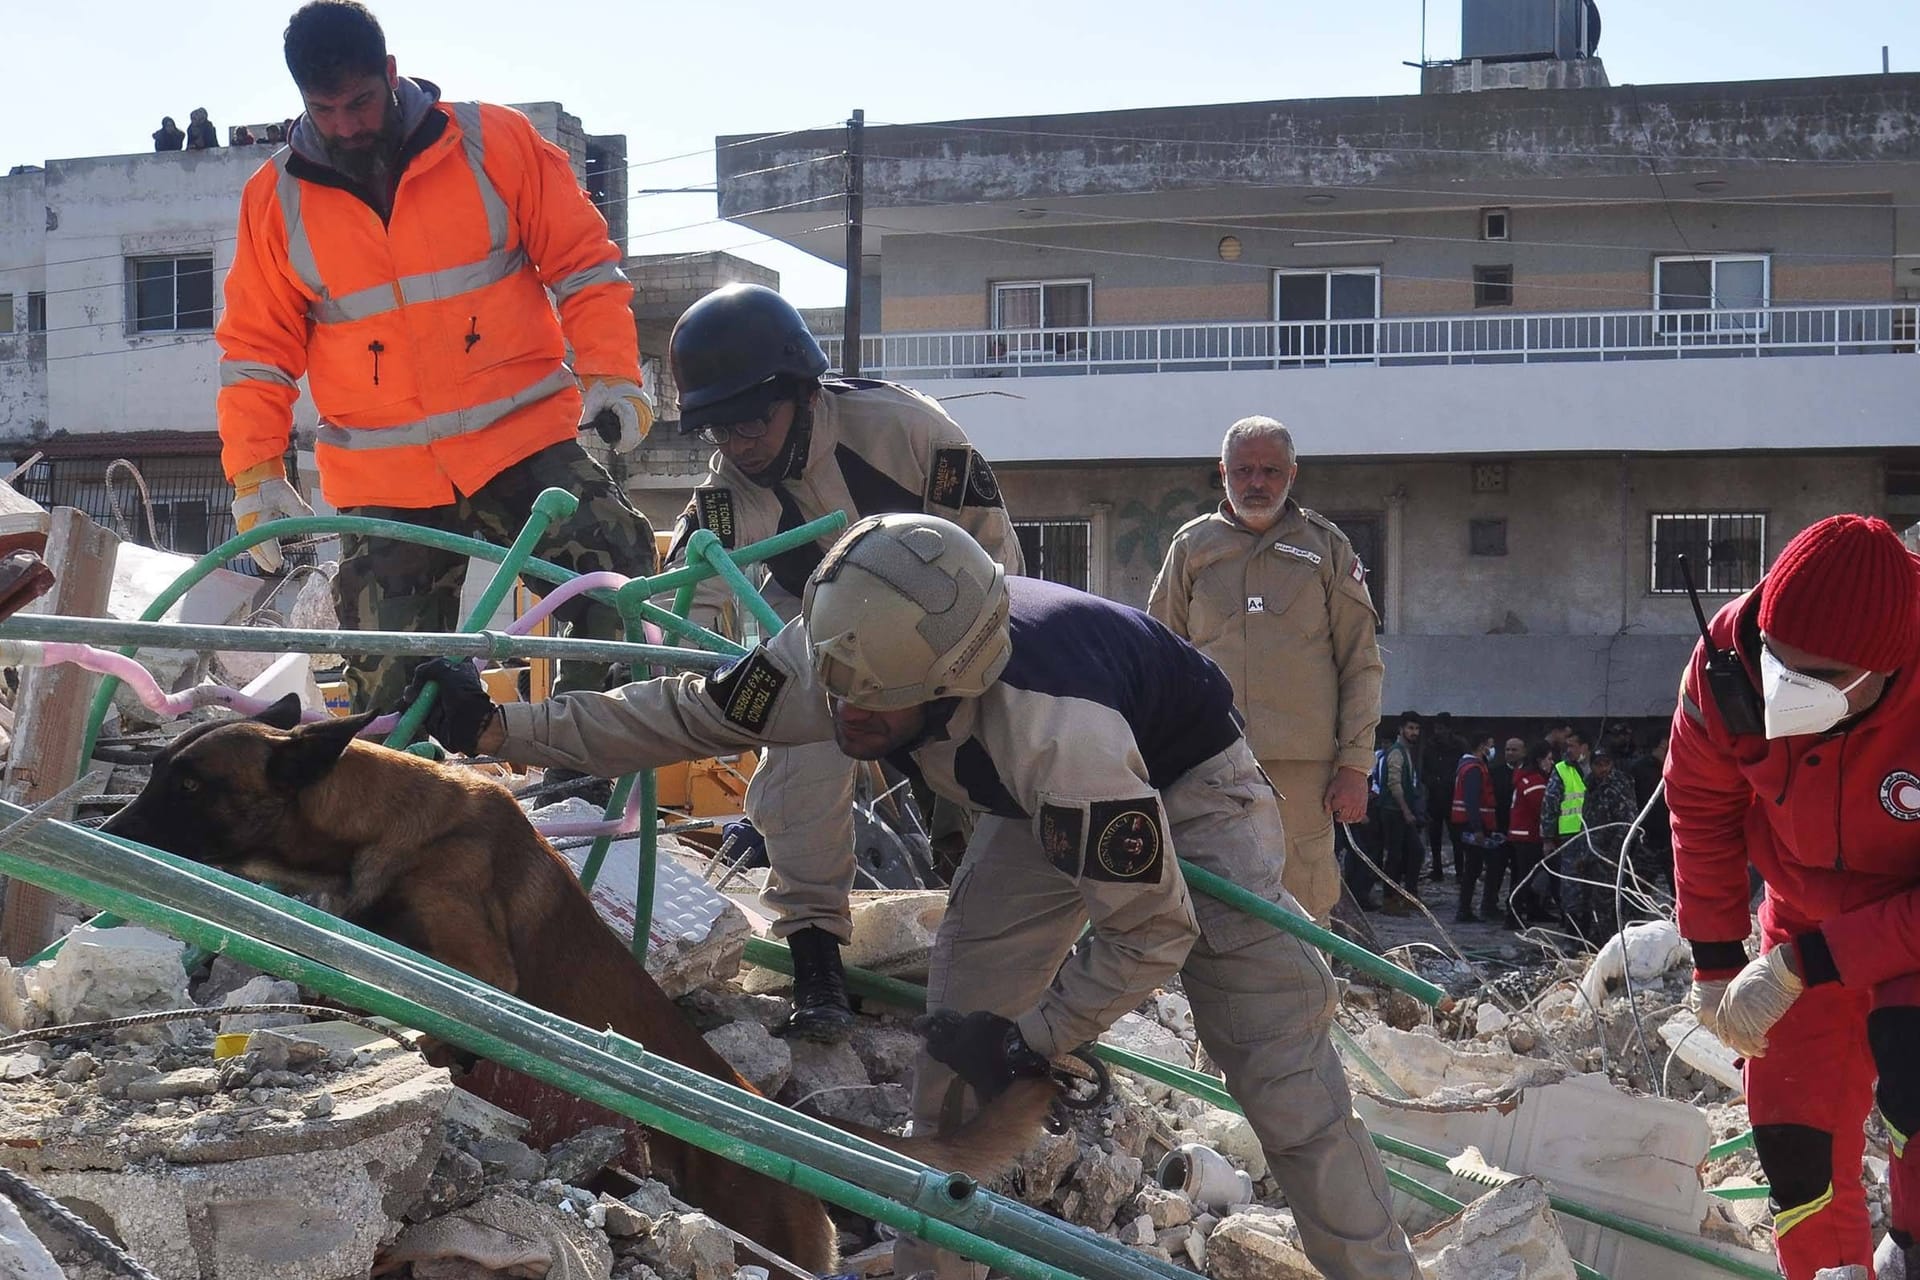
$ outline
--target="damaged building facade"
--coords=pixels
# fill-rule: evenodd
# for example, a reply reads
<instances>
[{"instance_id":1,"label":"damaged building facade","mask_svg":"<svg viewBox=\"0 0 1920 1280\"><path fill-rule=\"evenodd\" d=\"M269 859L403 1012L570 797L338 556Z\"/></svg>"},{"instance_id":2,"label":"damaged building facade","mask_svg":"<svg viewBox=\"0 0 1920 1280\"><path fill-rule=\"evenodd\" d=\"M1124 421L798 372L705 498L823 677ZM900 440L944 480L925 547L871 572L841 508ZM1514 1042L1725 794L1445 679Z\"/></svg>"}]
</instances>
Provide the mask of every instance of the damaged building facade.
<instances>
[{"instance_id":1,"label":"damaged building facade","mask_svg":"<svg viewBox=\"0 0 1920 1280\"><path fill-rule=\"evenodd\" d=\"M1666 716L1693 630L1674 555L1688 552L1712 607L1753 583L1794 532L1834 510L1881 514L1901 528L1920 518L1920 465L1911 410L1920 389L1920 74L1611 88L1597 59L1485 59L1426 68L1419 96L1283 101L867 127L860 372L911 383L944 400L995 465L1039 573L1141 604L1174 530L1222 498L1212 460L1229 423L1262 412L1290 424L1304 460L1297 495L1344 527L1368 566L1388 663L1386 705L1498 718ZM843 131L773 132L719 140L721 214L835 263L845 256L840 230L826 229L843 166L803 162L847 147ZM821 326L830 356L845 368L839 324Z\"/></svg>"}]
</instances>

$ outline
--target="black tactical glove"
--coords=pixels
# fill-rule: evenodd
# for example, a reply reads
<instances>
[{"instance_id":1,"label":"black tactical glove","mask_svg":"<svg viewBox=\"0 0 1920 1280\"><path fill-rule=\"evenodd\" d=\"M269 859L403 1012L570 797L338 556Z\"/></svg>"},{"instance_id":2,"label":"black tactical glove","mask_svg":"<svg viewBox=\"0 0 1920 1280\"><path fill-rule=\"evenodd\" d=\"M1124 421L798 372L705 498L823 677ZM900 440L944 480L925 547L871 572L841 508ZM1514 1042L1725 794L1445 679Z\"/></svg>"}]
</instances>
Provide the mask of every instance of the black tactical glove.
<instances>
[{"instance_id":1,"label":"black tactical glove","mask_svg":"<svg viewBox=\"0 0 1920 1280\"><path fill-rule=\"evenodd\" d=\"M984 1101L996 1096L1018 1077L1046 1077L1050 1070L1048 1060L1027 1045L1016 1024L1005 1018L982 1010L963 1015L952 1009L942 1009L915 1020L914 1029L924 1036L929 1055L958 1074Z\"/></svg>"},{"instance_id":2,"label":"black tactical glove","mask_svg":"<svg viewBox=\"0 0 1920 1280\"><path fill-rule=\"evenodd\" d=\"M466 755L477 754L479 737L495 713L496 708L479 674L469 660L434 658L419 664L415 669L399 708L404 713L430 684L438 685L439 691L422 724L422 730L450 751Z\"/></svg>"}]
</instances>

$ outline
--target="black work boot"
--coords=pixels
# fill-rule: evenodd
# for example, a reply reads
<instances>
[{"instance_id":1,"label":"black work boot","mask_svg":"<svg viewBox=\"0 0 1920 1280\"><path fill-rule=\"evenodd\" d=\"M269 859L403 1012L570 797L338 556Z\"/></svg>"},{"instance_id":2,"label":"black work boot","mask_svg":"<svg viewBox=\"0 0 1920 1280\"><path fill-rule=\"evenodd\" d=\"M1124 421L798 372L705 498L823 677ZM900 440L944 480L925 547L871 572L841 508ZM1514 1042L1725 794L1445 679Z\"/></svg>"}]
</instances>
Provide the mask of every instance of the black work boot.
<instances>
[{"instance_id":1,"label":"black work boot","mask_svg":"<svg viewBox=\"0 0 1920 1280\"><path fill-rule=\"evenodd\" d=\"M828 1044L844 1041L852 1030L854 1019L846 989L838 937L818 927L809 925L786 938L792 954L795 979L791 1013L774 1029L777 1035Z\"/></svg>"}]
</instances>

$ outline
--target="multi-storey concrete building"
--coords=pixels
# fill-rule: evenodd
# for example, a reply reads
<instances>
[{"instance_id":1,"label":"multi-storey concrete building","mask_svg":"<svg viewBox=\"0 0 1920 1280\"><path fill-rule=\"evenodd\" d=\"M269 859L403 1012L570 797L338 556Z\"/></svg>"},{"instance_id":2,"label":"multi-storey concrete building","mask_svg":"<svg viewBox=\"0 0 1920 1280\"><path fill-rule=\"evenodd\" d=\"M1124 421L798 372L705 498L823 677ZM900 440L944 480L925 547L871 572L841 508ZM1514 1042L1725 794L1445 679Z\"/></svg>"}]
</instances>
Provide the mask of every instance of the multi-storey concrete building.
<instances>
[{"instance_id":1,"label":"multi-storey concrete building","mask_svg":"<svg viewBox=\"0 0 1920 1280\"><path fill-rule=\"evenodd\" d=\"M1212 460L1226 426L1244 414L1272 413L1293 427L1303 458L1297 496L1344 526L1368 564L1389 663L1387 703L1491 717L1665 715L1693 626L1675 556L1690 552L1709 607L1753 583L1795 530L1836 509L1920 519L1920 74L1610 88L1602 66L1574 56L1480 58L1424 69L1424 93L1407 97L1282 101L866 128L862 369L944 398L992 459L1040 570L1125 601L1142 602L1174 529L1221 498ZM843 166L795 162L845 149L845 134L775 132L764 141L721 139L721 213L832 261L843 260L841 233L821 229ZM831 356L843 360L837 322L824 328Z\"/></svg>"}]
</instances>

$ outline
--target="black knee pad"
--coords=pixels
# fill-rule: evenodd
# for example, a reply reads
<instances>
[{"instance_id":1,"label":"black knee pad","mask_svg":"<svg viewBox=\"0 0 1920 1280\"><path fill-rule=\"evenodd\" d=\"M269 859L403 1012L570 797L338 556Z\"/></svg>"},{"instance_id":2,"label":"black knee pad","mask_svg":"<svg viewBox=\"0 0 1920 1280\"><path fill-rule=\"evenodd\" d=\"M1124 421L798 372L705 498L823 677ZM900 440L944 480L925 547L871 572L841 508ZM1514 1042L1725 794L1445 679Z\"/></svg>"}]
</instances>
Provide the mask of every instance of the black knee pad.
<instances>
[{"instance_id":1,"label":"black knee pad","mask_svg":"<svg viewBox=\"0 0 1920 1280\"><path fill-rule=\"evenodd\" d=\"M1869 1015L1867 1023L1868 1040L1879 1077L1876 1089L1876 1100L1885 1122L1899 1135L1895 1144L1904 1147L1905 1139L1920 1131L1920 1007L1902 1007L1878 1008Z\"/></svg>"},{"instance_id":2,"label":"black knee pad","mask_svg":"<svg viewBox=\"0 0 1920 1280\"><path fill-rule=\"evenodd\" d=\"M1776 1210L1788 1210L1814 1202L1828 1193L1832 1185L1832 1135L1826 1131L1805 1125L1780 1124L1753 1126L1755 1150L1771 1188L1771 1198Z\"/></svg>"}]
</instances>

